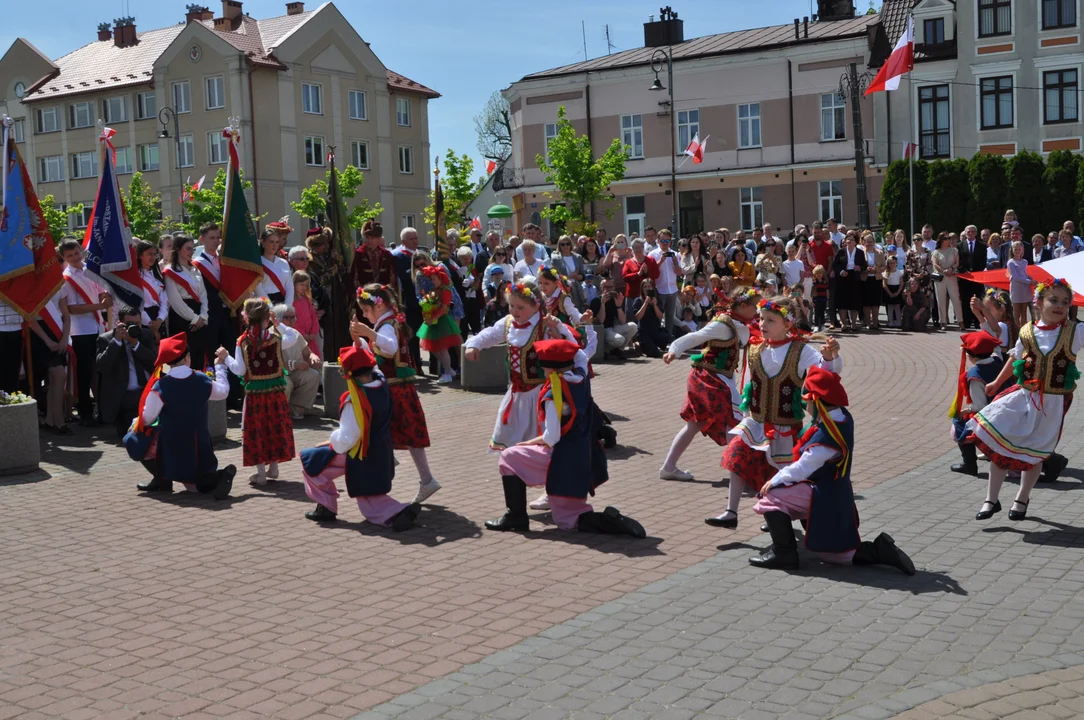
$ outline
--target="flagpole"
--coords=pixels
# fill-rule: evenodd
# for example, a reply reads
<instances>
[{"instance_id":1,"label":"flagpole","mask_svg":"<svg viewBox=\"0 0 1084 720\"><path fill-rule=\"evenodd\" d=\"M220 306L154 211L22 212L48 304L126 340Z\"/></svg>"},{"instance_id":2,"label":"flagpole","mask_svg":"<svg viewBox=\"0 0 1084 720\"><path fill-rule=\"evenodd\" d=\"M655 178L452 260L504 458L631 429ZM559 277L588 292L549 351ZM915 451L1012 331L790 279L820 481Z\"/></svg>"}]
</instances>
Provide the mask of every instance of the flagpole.
<instances>
[{"instance_id":1,"label":"flagpole","mask_svg":"<svg viewBox=\"0 0 1084 720\"><path fill-rule=\"evenodd\" d=\"M909 237L913 238L915 231L915 222L913 173L914 155L917 148L914 123L915 110L914 106L913 61L908 73L909 109L909 120L910 128L909 139L910 144L908 153L909 175L910 228ZM913 8L909 14L909 27L913 27Z\"/></svg>"}]
</instances>

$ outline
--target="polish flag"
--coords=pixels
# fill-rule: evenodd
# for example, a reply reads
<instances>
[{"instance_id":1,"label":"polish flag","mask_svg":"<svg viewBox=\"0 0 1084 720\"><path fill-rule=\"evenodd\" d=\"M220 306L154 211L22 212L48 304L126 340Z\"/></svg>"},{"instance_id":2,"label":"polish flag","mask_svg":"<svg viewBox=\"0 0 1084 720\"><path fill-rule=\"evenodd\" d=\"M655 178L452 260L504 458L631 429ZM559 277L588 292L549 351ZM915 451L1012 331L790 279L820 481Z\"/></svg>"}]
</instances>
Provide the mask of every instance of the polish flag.
<instances>
[{"instance_id":1,"label":"polish flag","mask_svg":"<svg viewBox=\"0 0 1084 720\"><path fill-rule=\"evenodd\" d=\"M470 223L469 230L473 230L476 229L481 230L481 224L480 217L476 216Z\"/></svg>"},{"instance_id":2,"label":"polish flag","mask_svg":"<svg viewBox=\"0 0 1084 720\"><path fill-rule=\"evenodd\" d=\"M906 159L912 157L919 157L919 148L918 144L907 141L903 142L902 158Z\"/></svg>"},{"instance_id":3,"label":"polish flag","mask_svg":"<svg viewBox=\"0 0 1084 720\"><path fill-rule=\"evenodd\" d=\"M200 190L205 180L206 176L202 176L194 185L191 185L189 189L182 192L183 196L182 201L193 201L193 192Z\"/></svg>"},{"instance_id":4,"label":"polish flag","mask_svg":"<svg viewBox=\"0 0 1084 720\"><path fill-rule=\"evenodd\" d=\"M685 150L683 154L690 156L693 160L694 164L698 164L702 163L706 145L706 143L710 136L706 136L704 140L700 141L697 133L693 139Z\"/></svg>"},{"instance_id":5,"label":"polish flag","mask_svg":"<svg viewBox=\"0 0 1084 720\"><path fill-rule=\"evenodd\" d=\"M486 164L486 170L487 174L491 174L495 171L496 165L495 161L489 159Z\"/></svg>"},{"instance_id":6,"label":"polish flag","mask_svg":"<svg viewBox=\"0 0 1084 720\"><path fill-rule=\"evenodd\" d=\"M914 19L910 17L907 29L897 42L890 56L883 65L865 93L866 96L876 92L897 90L902 76L914 68Z\"/></svg>"}]
</instances>

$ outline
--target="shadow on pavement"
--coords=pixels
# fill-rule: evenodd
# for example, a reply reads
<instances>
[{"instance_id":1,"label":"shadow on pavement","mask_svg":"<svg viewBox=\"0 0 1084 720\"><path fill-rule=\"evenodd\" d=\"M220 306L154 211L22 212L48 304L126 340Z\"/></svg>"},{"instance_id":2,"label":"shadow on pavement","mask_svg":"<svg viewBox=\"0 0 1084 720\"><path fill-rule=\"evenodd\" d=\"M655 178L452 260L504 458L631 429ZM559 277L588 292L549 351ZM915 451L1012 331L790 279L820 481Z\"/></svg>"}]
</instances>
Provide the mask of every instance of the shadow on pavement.
<instances>
[{"instance_id":1,"label":"shadow on pavement","mask_svg":"<svg viewBox=\"0 0 1084 720\"><path fill-rule=\"evenodd\" d=\"M1001 526L984 528L982 532L991 533L1013 533L1021 535L1024 542L1029 544L1044 545L1067 548L1072 547L1079 547L1084 548L1084 528L1077 527L1036 517L1028 516L1021 524L1030 522L1048 526L1047 530L1029 530L1026 526Z\"/></svg>"},{"instance_id":2,"label":"shadow on pavement","mask_svg":"<svg viewBox=\"0 0 1084 720\"><path fill-rule=\"evenodd\" d=\"M31 472L8 476L0 476L0 487L9 487L19 485L38 483L53 478L50 474L44 470L39 469Z\"/></svg>"},{"instance_id":3,"label":"shadow on pavement","mask_svg":"<svg viewBox=\"0 0 1084 720\"><path fill-rule=\"evenodd\" d=\"M424 505L413 527L403 532L395 532L388 528L365 521L358 523L341 523L327 524L326 527L356 527L359 533L366 536L383 537L397 541L404 545L422 545L433 547L464 539L481 537L482 533L481 527L477 523L442 506Z\"/></svg>"},{"instance_id":4,"label":"shadow on pavement","mask_svg":"<svg viewBox=\"0 0 1084 720\"><path fill-rule=\"evenodd\" d=\"M306 495L303 481L275 480L269 479L267 485L259 486L252 484L248 478L249 473L246 468L239 468L237 477L234 482L234 491L243 488L249 491L247 497L272 497L308 503L312 501Z\"/></svg>"},{"instance_id":5,"label":"shadow on pavement","mask_svg":"<svg viewBox=\"0 0 1084 720\"><path fill-rule=\"evenodd\" d=\"M564 542L592 549L605 554L620 554L629 557L645 557L666 555L659 546L663 542L662 538L649 536L643 539L638 539L625 535L608 535L571 530L567 531L558 529L553 522L551 514L532 515L531 520L536 524L542 524L548 527L543 531L532 530L522 535L533 540L544 540Z\"/></svg>"},{"instance_id":6,"label":"shadow on pavement","mask_svg":"<svg viewBox=\"0 0 1084 720\"><path fill-rule=\"evenodd\" d=\"M170 494L137 492L137 496L165 504L175 505L181 507L197 507L213 511L222 511L255 496L251 494L245 495L231 495L221 501L215 501L211 495L186 490L181 484L175 484L174 493Z\"/></svg>"},{"instance_id":7,"label":"shadow on pavement","mask_svg":"<svg viewBox=\"0 0 1084 720\"><path fill-rule=\"evenodd\" d=\"M88 476L104 454L104 450L95 448L95 438L75 435L71 436L60 444L55 441L49 440L42 443L41 452L41 462L60 466L72 472Z\"/></svg>"},{"instance_id":8,"label":"shadow on pavement","mask_svg":"<svg viewBox=\"0 0 1084 720\"><path fill-rule=\"evenodd\" d=\"M607 450L606 455L608 461L621 460L626 460L638 455L653 455L653 453L631 446L621 445L619 444L614 447Z\"/></svg>"}]
</instances>

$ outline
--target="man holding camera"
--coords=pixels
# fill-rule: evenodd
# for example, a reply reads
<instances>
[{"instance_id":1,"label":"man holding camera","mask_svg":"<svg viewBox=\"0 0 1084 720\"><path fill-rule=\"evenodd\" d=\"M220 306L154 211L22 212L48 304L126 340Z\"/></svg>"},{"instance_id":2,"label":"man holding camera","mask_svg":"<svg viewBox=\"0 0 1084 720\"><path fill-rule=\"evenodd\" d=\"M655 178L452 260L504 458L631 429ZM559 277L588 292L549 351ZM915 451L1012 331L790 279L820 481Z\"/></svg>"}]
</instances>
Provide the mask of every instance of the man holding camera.
<instances>
[{"instance_id":1,"label":"man holding camera","mask_svg":"<svg viewBox=\"0 0 1084 720\"><path fill-rule=\"evenodd\" d=\"M119 312L115 329L99 335L97 339L97 369L99 373L99 410L101 422L114 425L121 438L126 433L138 410L139 401L144 387L153 371L157 352L153 332L141 324L141 312L130 307L123 307Z\"/></svg>"},{"instance_id":2,"label":"man holding camera","mask_svg":"<svg viewBox=\"0 0 1084 720\"><path fill-rule=\"evenodd\" d=\"M664 314L664 327L667 333L672 335L678 306L678 294L677 277L684 277L677 254L672 247L672 234L670 230L665 229L658 233L658 248L648 254L658 264L659 274L655 284L658 298L657 304Z\"/></svg>"},{"instance_id":3,"label":"man holding camera","mask_svg":"<svg viewBox=\"0 0 1084 720\"><path fill-rule=\"evenodd\" d=\"M623 351L630 345L637 332L637 324L626 321L625 306L625 298L623 293L616 291L613 280L606 278L601 285L601 295L591 301L590 308L597 322L604 326L605 355L617 359L623 359Z\"/></svg>"}]
</instances>

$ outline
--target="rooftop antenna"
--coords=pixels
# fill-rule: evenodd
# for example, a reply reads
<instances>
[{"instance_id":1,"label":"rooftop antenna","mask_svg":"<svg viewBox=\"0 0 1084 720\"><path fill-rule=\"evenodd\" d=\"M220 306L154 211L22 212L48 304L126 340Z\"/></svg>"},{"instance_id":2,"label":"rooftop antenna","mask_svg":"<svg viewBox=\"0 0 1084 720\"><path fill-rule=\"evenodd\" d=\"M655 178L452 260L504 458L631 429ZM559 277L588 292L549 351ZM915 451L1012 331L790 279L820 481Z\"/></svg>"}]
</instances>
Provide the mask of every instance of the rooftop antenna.
<instances>
[{"instance_id":1,"label":"rooftop antenna","mask_svg":"<svg viewBox=\"0 0 1084 720\"><path fill-rule=\"evenodd\" d=\"M607 49L607 55L610 55L612 50L616 49L616 46L612 42L609 24L605 24L605 34Z\"/></svg>"},{"instance_id":2,"label":"rooftop antenna","mask_svg":"<svg viewBox=\"0 0 1084 720\"><path fill-rule=\"evenodd\" d=\"M588 59L587 50L586 36L585 27L585 21L581 19L581 29L583 40L583 45L584 57L585 63Z\"/></svg>"}]
</instances>

